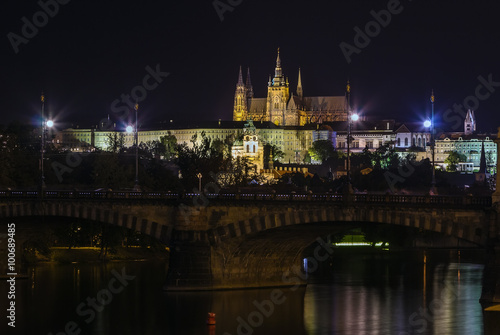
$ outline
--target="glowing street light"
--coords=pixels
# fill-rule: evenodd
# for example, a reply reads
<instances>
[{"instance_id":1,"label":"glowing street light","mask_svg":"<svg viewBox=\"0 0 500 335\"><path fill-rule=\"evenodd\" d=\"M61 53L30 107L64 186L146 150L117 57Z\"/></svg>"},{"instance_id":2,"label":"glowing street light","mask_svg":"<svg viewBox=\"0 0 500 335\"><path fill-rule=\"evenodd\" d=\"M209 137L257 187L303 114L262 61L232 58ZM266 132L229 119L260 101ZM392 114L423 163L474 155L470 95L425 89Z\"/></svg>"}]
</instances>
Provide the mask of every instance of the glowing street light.
<instances>
[{"instance_id":1,"label":"glowing street light","mask_svg":"<svg viewBox=\"0 0 500 335\"><path fill-rule=\"evenodd\" d=\"M350 159L350 150L351 134L352 122L355 122L359 120L359 115L356 113L352 113L352 111L350 105L350 85L348 80L347 87L347 100L348 118L347 141L347 191L349 194L354 192L353 191L351 182Z\"/></svg>"},{"instance_id":2,"label":"glowing street light","mask_svg":"<svg viewBox=\"0 0 500 335\"><path fill-rule=\"evenodd\" d=\"M130 125L126 127L126 132L130 134L131 133L132 133L134 128Z\"/></svg>"},{"instance_id":3,"label":"glowing street light","mask_svg":"<svg viewBox=\"0 0 500 335\"><path fill-rule=\"evenodd\" d=\"M431 94L431 99L430 97L431 105L431 119L424 122L424 126L431 129L431 142L432 172L431 187L430 194L433 195L437 194L436 188L435 171L435 136L434 107L434 103L435 99L434 94L432 89Z\"/></svg>"},{"instance_id":4,"label":"glowing street light","mask_svg":"<svg viewBox=\"0 0 500 335\"><path fill-rule=\"evenodd\" d=\"M41 157L40 161L41 181L41 190L40 194L43 199L43 195L46 185L45 186L44 164L45 141L45 137L46 129L54 126L54 122L51 120L45 120L44 110L45 98L43 92L42 93L40 100L41 98Z\"/></svg>"},{"instance_id":5,"label":"glowing street light","mask_svg":"<svg viewBox=\"0 0 500 335\"><path fill-rule=\"evenodd\" d=\"M202 180L202 174L200 173L198 173L197 176L199 180L199 192L201 195Z\"/></svg>"},{"instance_id":6,"label":"glowing street light","mask_svg":"<svg viewBox=\"0 0 500 335\"><path fill-rule=\"evenodd\" d=\"M139 186L138 173L138 113L139 105L136 101L135 107L134 105L135 113L135 141L135 176L134 191L139 192L140 190Z\"/></svg>"}]
</instances>

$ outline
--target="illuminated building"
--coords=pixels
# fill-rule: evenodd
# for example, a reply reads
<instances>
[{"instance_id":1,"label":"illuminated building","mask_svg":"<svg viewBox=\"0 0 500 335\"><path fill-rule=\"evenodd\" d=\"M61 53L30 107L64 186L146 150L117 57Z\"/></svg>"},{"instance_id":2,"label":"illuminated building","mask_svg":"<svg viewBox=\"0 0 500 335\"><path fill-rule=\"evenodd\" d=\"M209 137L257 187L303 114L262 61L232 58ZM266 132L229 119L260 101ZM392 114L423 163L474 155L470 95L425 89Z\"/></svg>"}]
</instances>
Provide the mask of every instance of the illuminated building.
<instances>
[{"instance_id":1,"label":"illuminated building","mask_svg":"<svg viewBox=\"0 0 500 335\"><path fill-rule=\"evenodd\" d=\"M303 126L310 123L316 123L338 121L347 121L346 100L345 96L329 96L307 97L303 96L303 92L300 68L298 72L298 81L296 90L296 94L290 93L289 81L283 73L279 51L278 49L274 78L269 77L267 94L266 98L255 98L250 78L250 73L248 69L246 83L244 82L241 67L240 68L238 80L235 93L233 113L233 121L245 121L250 119L255 122L260 121L268 121L272 122L278 126Z\"/></svg>"}]
</instances>

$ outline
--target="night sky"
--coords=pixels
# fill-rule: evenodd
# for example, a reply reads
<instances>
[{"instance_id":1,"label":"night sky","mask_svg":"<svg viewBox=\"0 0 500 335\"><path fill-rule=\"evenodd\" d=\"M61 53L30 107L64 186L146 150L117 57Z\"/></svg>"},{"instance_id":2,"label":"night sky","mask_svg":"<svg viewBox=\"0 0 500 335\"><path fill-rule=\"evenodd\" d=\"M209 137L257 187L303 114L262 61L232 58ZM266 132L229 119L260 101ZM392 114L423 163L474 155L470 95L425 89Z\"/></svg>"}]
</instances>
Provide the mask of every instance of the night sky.
<instances>
[{"instance_id":1,"label":"night sky","mask_svg":"<svg viewBox=\"0 0 500 335\"><path fill-rule=\"evenodd\" d=\"M421 0L389 1L302 1L222 0L217 2L233 10L224 12L222 22L212 0L198 1L95 1L62 0L57 13L45 23L42 15L35 16L41 21L37 34L17 44L17 54L9 38L15 34L22 38L23 16L33 23L33 15L42 10L37 0L4 2L0 22L2 35L1 54L2 124L16 120L26 123L36 123L40 110L39 93L45 92L48 110L61 127L73 123L85 127L96 124L110 113L113 119L112 102L142 85L148 67L169 73L140 103L139 118L142 125L170 119L180 123L195 120L230 120L239 66L250 67L255 97L266 97L268 76L274 73L277 47L280 49L284 74L289 77L291 92L296 90L298 67L301 71L305 96L344 95L347 78L351 81L353 106L367 116L374 118L395 118L401 121L423 121L430 112L430 92L435 89L437 122L443 129L462 130L461 113L446 110L467 100L470 104L479 103L476 113L479 131L495 131L500 124L500 6L497 1L425 1ZM366 24L375 20L370 11L387 10L388 6L394 11L386 27L369 26L373 28L369 43L350 55L351 63L347 61L339 45L344 42L355 47L355 26L364 31ZM480 76L494 83L477 90Z\"/></svg>"}]
</instances>

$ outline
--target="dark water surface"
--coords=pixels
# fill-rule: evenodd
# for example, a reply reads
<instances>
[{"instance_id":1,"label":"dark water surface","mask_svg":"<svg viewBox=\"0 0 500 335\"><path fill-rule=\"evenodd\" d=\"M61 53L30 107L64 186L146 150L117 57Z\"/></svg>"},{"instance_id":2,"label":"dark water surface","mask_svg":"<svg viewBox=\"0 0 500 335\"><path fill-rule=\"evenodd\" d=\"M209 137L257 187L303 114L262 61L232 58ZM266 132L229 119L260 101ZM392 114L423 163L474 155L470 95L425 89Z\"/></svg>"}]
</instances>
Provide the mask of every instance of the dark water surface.
<instances>
[{"instance_id":1,"label":"dark water surface","mask_svg":"<svg viewBox=\"0 0 500 335\"><path fill-rule=\"evenodd\" d=\"M464 251L459 259L456 251L444 251L373 254L343 250L310 275L310 286L293 289L270 289L206 292L167 293L162 291L165 274L165 264L156 262L113 262L105 264L42 264L28 268L29 279L16 281L16 329L8 328L5 316L7 288L7 281L0 281L0 305L2 312L1 334L176 334L230 335L239 334L310 334L483 334L483 312L479 303L483 265L475 258L467 259ZM206 318L209 311L216 313L216 327L206 326ZM104 299L105 305L93 302L95 298ZM500 313L486 316L493 319L500 317Z\"/></svg>"}]
</instances>

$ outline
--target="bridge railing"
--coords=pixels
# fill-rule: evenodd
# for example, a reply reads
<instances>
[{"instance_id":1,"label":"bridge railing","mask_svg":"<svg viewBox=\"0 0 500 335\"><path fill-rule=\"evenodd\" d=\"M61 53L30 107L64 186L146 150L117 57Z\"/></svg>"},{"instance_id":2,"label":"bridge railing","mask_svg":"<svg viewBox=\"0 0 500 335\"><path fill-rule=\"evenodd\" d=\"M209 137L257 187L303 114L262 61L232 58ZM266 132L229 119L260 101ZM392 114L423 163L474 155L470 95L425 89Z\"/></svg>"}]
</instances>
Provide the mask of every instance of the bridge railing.
<instances>
[{"instance_id":1,"label":"bridge railing","mask_svg":"<svg viewBox=\"0 0 500 335\"><path fill-rule=\"evenodd\" d=\"M321 193L289 193L285 194L275 193L210 193L201 195L197 193L153 192L117 191L65 191L43 191L43 198L47 200L55 199L108 200L134 200L138 201L147 200L196 200L197 197L204 197L210 200L258 201L297 202L338 202L351 201L355 203L365 203L425 205L484 206L492 206L492 198L489 196L471 196L407 195L379 194L355 194L347 196L343 194ZM41 194L37 191L8 191L0 191L0 200L39 199Z\"/></svg>"}]
</instances>

